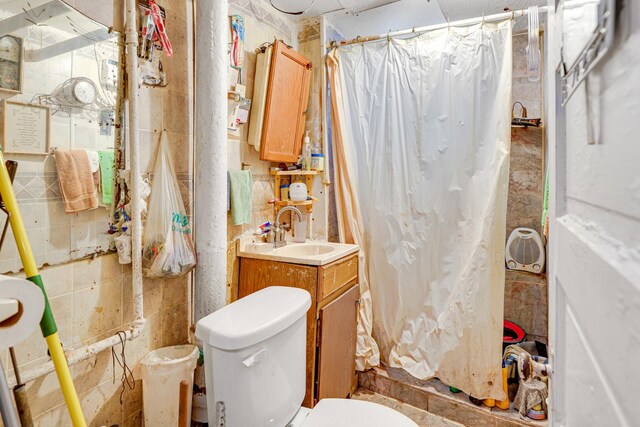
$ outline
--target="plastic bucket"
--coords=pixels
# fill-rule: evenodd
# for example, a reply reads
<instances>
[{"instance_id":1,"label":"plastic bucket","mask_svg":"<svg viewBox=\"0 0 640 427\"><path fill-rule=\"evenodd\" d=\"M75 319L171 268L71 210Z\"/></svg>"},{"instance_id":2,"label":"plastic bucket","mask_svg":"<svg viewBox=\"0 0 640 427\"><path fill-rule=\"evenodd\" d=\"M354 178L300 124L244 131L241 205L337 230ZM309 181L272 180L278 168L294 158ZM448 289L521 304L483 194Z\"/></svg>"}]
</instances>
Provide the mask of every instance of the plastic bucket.
<instances>
[{"instance_id":1,"label":"plastic bucket","mask_svg":"<svg viewBox=\"0 0 640 427\"><path fill-rule=\"evenodd\" d=\"M189 396L192 392L194 371L199 355L199 349L194 345L176 345L155 350L147 354L140 362L140 369L143 386L143 408L145 425L154 427L169 426L178 426L179 415L180 383L185 380L189 382ZM191 399L189 399L188 410L188 419L191 420Z\"/></svg>"}]
</instances>

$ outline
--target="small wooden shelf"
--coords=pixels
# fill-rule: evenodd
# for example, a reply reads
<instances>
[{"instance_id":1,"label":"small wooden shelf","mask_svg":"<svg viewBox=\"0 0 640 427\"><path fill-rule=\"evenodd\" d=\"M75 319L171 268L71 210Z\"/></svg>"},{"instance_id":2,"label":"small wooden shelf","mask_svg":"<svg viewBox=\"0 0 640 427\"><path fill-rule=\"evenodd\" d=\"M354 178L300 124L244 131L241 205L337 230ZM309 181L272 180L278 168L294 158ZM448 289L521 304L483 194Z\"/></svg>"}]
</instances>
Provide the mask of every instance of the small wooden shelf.
<instances>
[{"instance_id":1,"label":"small wooden shelf","mask_svg":"<svg viewBox=\"0 0 640 427\"><path fill-rule=\"evenodd\" d=\"M275 204L279 209L279 207L288 206L312 206L313 203L318 201L318 199L310 195L311 199L309 200L298 202L293 201L289 200L276 200Z\"/></svg>"},{"instance_id":2,"label":"small wooden shelf","mask_svg":"<svg viewBox=\"0 0 640 427\"><path fill-rule=\"evenodd\" d=\"M276 212L283 207L288 206L305 206L307 214L313 212L313 203L318 202L317 198L312 196L311 193L313 189L313 181L315 177L319 175L319 172L314 170L298 170L286 171L270 171L274 179L276 201L274 205ZM279 200L281 197L280 186L283 181L287 182L304 181L306 185L307 189L308 200L300 202L296 202L289 200Z\"/></svg>"},{"instance_id":3,"label":"small wooden shelf","mask_svg":"<svg viewBox=\"0 0 640 427\"><path fill-rule=\"evenodd\" d=\"M286 171L271 171L271 174L275 176L292 176L313 175L317 175L319 172L315 170L304 170L296 169L298 170Z\"/></svg>"}]
</instances>

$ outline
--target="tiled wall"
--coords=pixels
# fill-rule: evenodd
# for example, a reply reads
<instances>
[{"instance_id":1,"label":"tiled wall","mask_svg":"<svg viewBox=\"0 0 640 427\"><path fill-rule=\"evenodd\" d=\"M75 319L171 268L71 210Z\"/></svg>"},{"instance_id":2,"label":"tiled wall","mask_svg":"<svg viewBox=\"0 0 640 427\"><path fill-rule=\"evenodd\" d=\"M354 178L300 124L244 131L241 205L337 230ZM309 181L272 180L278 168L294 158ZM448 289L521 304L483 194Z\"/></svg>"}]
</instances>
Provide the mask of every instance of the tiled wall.
<instances>
[{"instance_id":1,"label":"tiled wall","mask_svg":"<svg viewBox=\"0 0 640 427\"><path fill-rule=\"evenodd\" d=\"M544 181L544 128L512 128L509 189L507 213L507 231L504 242L516 227L530 227L541 233L541 221L543 201ZM505 281L505 303L504 308L505 318L519 324L527 333L529 338L547 343L548 329L547 276L524 272L507 270ZM513 100L522 102L527 109L529 117L542 117L542 82L529 82L526 73L526 54L527 34L514 35L513 44Z\"/></svg>"},{"instance_id":2,"label":"tiled wall","mask_svg":"<svg viewBox=\"0 0 640 427\"><path fill-rule=\"evenodd\" d=\"M507 232L504 242L516 227L532 228L541 233L541 224L544 184L543 159L543 140L544 128L512 128L509 190L507 212ZM547 282L546 276L525 272L507 270L505 282L505 318L519 324L534 339L547 342L547 319L548 315Z\"/></svg>"},{"instance_id":3,"label":"tiled wall","mask_svg":"<svg viewBox=\"0 0 640 427\"><path fill-rule=\"evenodd\" d=\"M321 18L313 18L302 21L298 35L298 51L311 61L313 66L307 110L306 130L308 130L312 147L317 145L322 150L324 128L322 121L323 108L322 103L322 70L324 66L324 59L322 42L320 38L321 26ZM312 228L313 238L322 240L326 239L326 212L328 208L328 200L324 200L328 193L328 187L324 182L324 174L319 174L314 180L313 195L319 199L313 206ZM324 167L328 168L328 158L325 152Z\"/></svg>"},{"instance_id":4,"label":"tiled wall","mask_svg":"<svg viewBox=\"0 0 640 427\"><path fill-rule=\"evenodd\" d=\"M228 139L228 170L240 170L243 162L250 164L253 180L252 223L247 225L234 226L229 214L228 218L228 257L227 267L228 301L237 299L237 293L239 260L236 255L236 239L244 234L250 233L259 225L266 221L274 221L274 207L267 202L275 197L273 177L269 174L270 162L260 160L258 152L247 143L248 129L248 123L241 127L241 140ZM281 39L296 48L297 25L273 9L267 3L260 0L231 0L229 14L238 14L243 17L245 24L245 61L242 73L242 81L247 89L246 96L251 99L253 95L253 91L256 61L255 49L265 42L273 42L274 38Z\"/></svg>"},{"instance_id":5,"label":"tiled wall","mask_svg":"<svg viewBox=\"0 0 640 427\"><path fill-rule=\"evenodd\" d=\"M41 269L62 342L66 348L98 341L128 327L133 318L131 275L130 266L120 266L115 253ZM191 206L193 136L192 131L193 106L191 0L158 0L168 11L167 28L174 50L174 58L164 60L164 67L170 84L164 88L140 88L140 136L142 168L147 173L152 172L161 129L166 129L185 204ZM118 425L127 427L142 425L142 384L138 379L134 390L126 390L120 405L122 370L117 366L113 371L110 349L70 368L89 426ZM189 276L168 280L144 280L144 312L147 324L141 336L126 344L127 363L134 371L138 361L150 350L188 341L188 302ZM99 224L101 209L77 215L63 214L58 196L50 188L48 194L39 193L37 205L27 205L25 200L20 200L28 231L38 258L40 247L57 247L58 243L48 240L59 218L73 230L82 230L81 222ZM55 374L50 374L27 384L29 398L36 426L66 426L70 423ZM116 29L120 29L122 8L119 1L97 3L89 0L76 0L69 3L109 25L115 22ZM16 348L21 369L28 369L48 359L44 340L38 331ZM16 184L33 191L38 186L20 179ZM5 367L9 367L7 351L1 351L0 356ZM44 175L34 174L31 179L43 180ZM69 238L83 239L82 231L76 237L72 233ZM118 345L115 349L118 354L122 351Z\"/></svg>"},{"instance_id":6,"label":"tiled wall","mask_svg":"<svg viewBox=\"0 0 640 427\"><path fill-rule=\"evenodd\" d=\"M527 340L536 340L547 343L548 339L548 289L546 276L531 273L522 271L511 270L507 270L505 278L505 299L504 314L505 318L517 324L523 328L527 334Z\"/></svg>"},{"instance_id":7,"label":"tiled wall","mask_svg":"<svg viewBox=\"0 0 640 427\"><path fill-rule=\"evenodd\" d=\"M335 189L336 183L334 177L333 150L333 142L331 132L331 126L330 105L327 105L328 114L327 121L329 129L325 130L328 134L328 153L325 153L325 167L329 167L330 180L330 184L328 192L328 214L327 233L328 241L335 242L339 242L339 235L337 213L335 195ZM346 37L332 25L328 18L324 18L326 42L346 40ZM330 104L330 98L326 100Z\"/></svg>"},{"instance_id":8,"label":"tiled wall","mask_svg":"<svg viewBox=\"0 0 640 427\"><path fill-rule=\"evenodd\" d=\"M519 101L526 107L529 118L541 118L543 109L542 100L543 87L542 86L542 75L539 81L535 82L529 81L527 74L526 49L528 42L528 37L527 33L518 33L513 36L513 43L512 47L513 53L513 71L512 98L513 102ZM515 113L519 116L520 111L518 108Z\"/></svg>"},{"instance_id":9,"label":"tiled wall","mask_svg":"<svg viewBox=\"0 0 640 427\"><path fill-rule=\"evenodd\" d=\"M109 250L112 242L107 233L109 226L109 214L106 208L65 215L53 155L19 155L8 152L5 158L18 161L18 168L14 183L14 190L24 216L30 241L33 247L37 264L41 266L45 264L53 265L83 258L88 255ZM22 93L7 98L13 101L29 103L39 95L49 94L71 77L88 77L99 86L99 71L102 59L119 60L117 38L38 61L24 61ZM54 105L51 109L50 147L64 150L73 149L105 150L114 148L115 131L112 126L110 135L101 135L99 112L82 111L76 110L72 115ZM70 38L64 32L48 26L32 26L14 32L24 38L25 51L37 50ZM0 252L0 273L19 271L22 266L10 231L4 246ZM115 94L108 91L107 95L115 102Z\"/></svg>"}]
</instances>

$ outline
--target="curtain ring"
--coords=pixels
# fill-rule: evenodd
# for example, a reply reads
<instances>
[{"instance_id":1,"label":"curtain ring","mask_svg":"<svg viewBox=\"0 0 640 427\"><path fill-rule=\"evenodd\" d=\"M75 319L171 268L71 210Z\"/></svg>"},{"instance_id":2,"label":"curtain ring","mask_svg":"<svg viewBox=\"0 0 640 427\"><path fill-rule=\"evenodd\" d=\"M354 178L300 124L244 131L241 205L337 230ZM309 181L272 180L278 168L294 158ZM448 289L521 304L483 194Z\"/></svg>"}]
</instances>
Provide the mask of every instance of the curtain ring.
<instances>
[{"instance_id":1,"label":"curtain ring","mask_svg":"<svg viewBox=\"0 0 640 427\"><path fill-rule=\"evenodd\" d=\"M386 37L388 42L389 42L391 41L390 34L391 31L389 30Z\"/></svg>"}]
</instances>

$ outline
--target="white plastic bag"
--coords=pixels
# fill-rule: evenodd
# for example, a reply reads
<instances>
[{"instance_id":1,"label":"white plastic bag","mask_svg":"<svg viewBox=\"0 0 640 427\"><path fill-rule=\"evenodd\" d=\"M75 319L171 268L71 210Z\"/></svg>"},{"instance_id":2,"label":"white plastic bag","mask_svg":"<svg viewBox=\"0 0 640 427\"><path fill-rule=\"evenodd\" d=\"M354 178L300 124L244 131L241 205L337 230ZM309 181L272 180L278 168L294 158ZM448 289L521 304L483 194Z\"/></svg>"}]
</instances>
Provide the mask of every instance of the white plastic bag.
<instances>
[{"instance_id":1,"label":"white plastic bag","mask_svg":"<svg viewBox=\"0 0 640 427\"><path fill-rule=\"evenodd\" d=\"M191 229L181 196L166 139L166 135L163 131L156 161L145 231L143 241L143 269L147 277L174 277L182 275L191 270L196 264L195 252L191 238Z\"/></svg>"}]
</instances>

